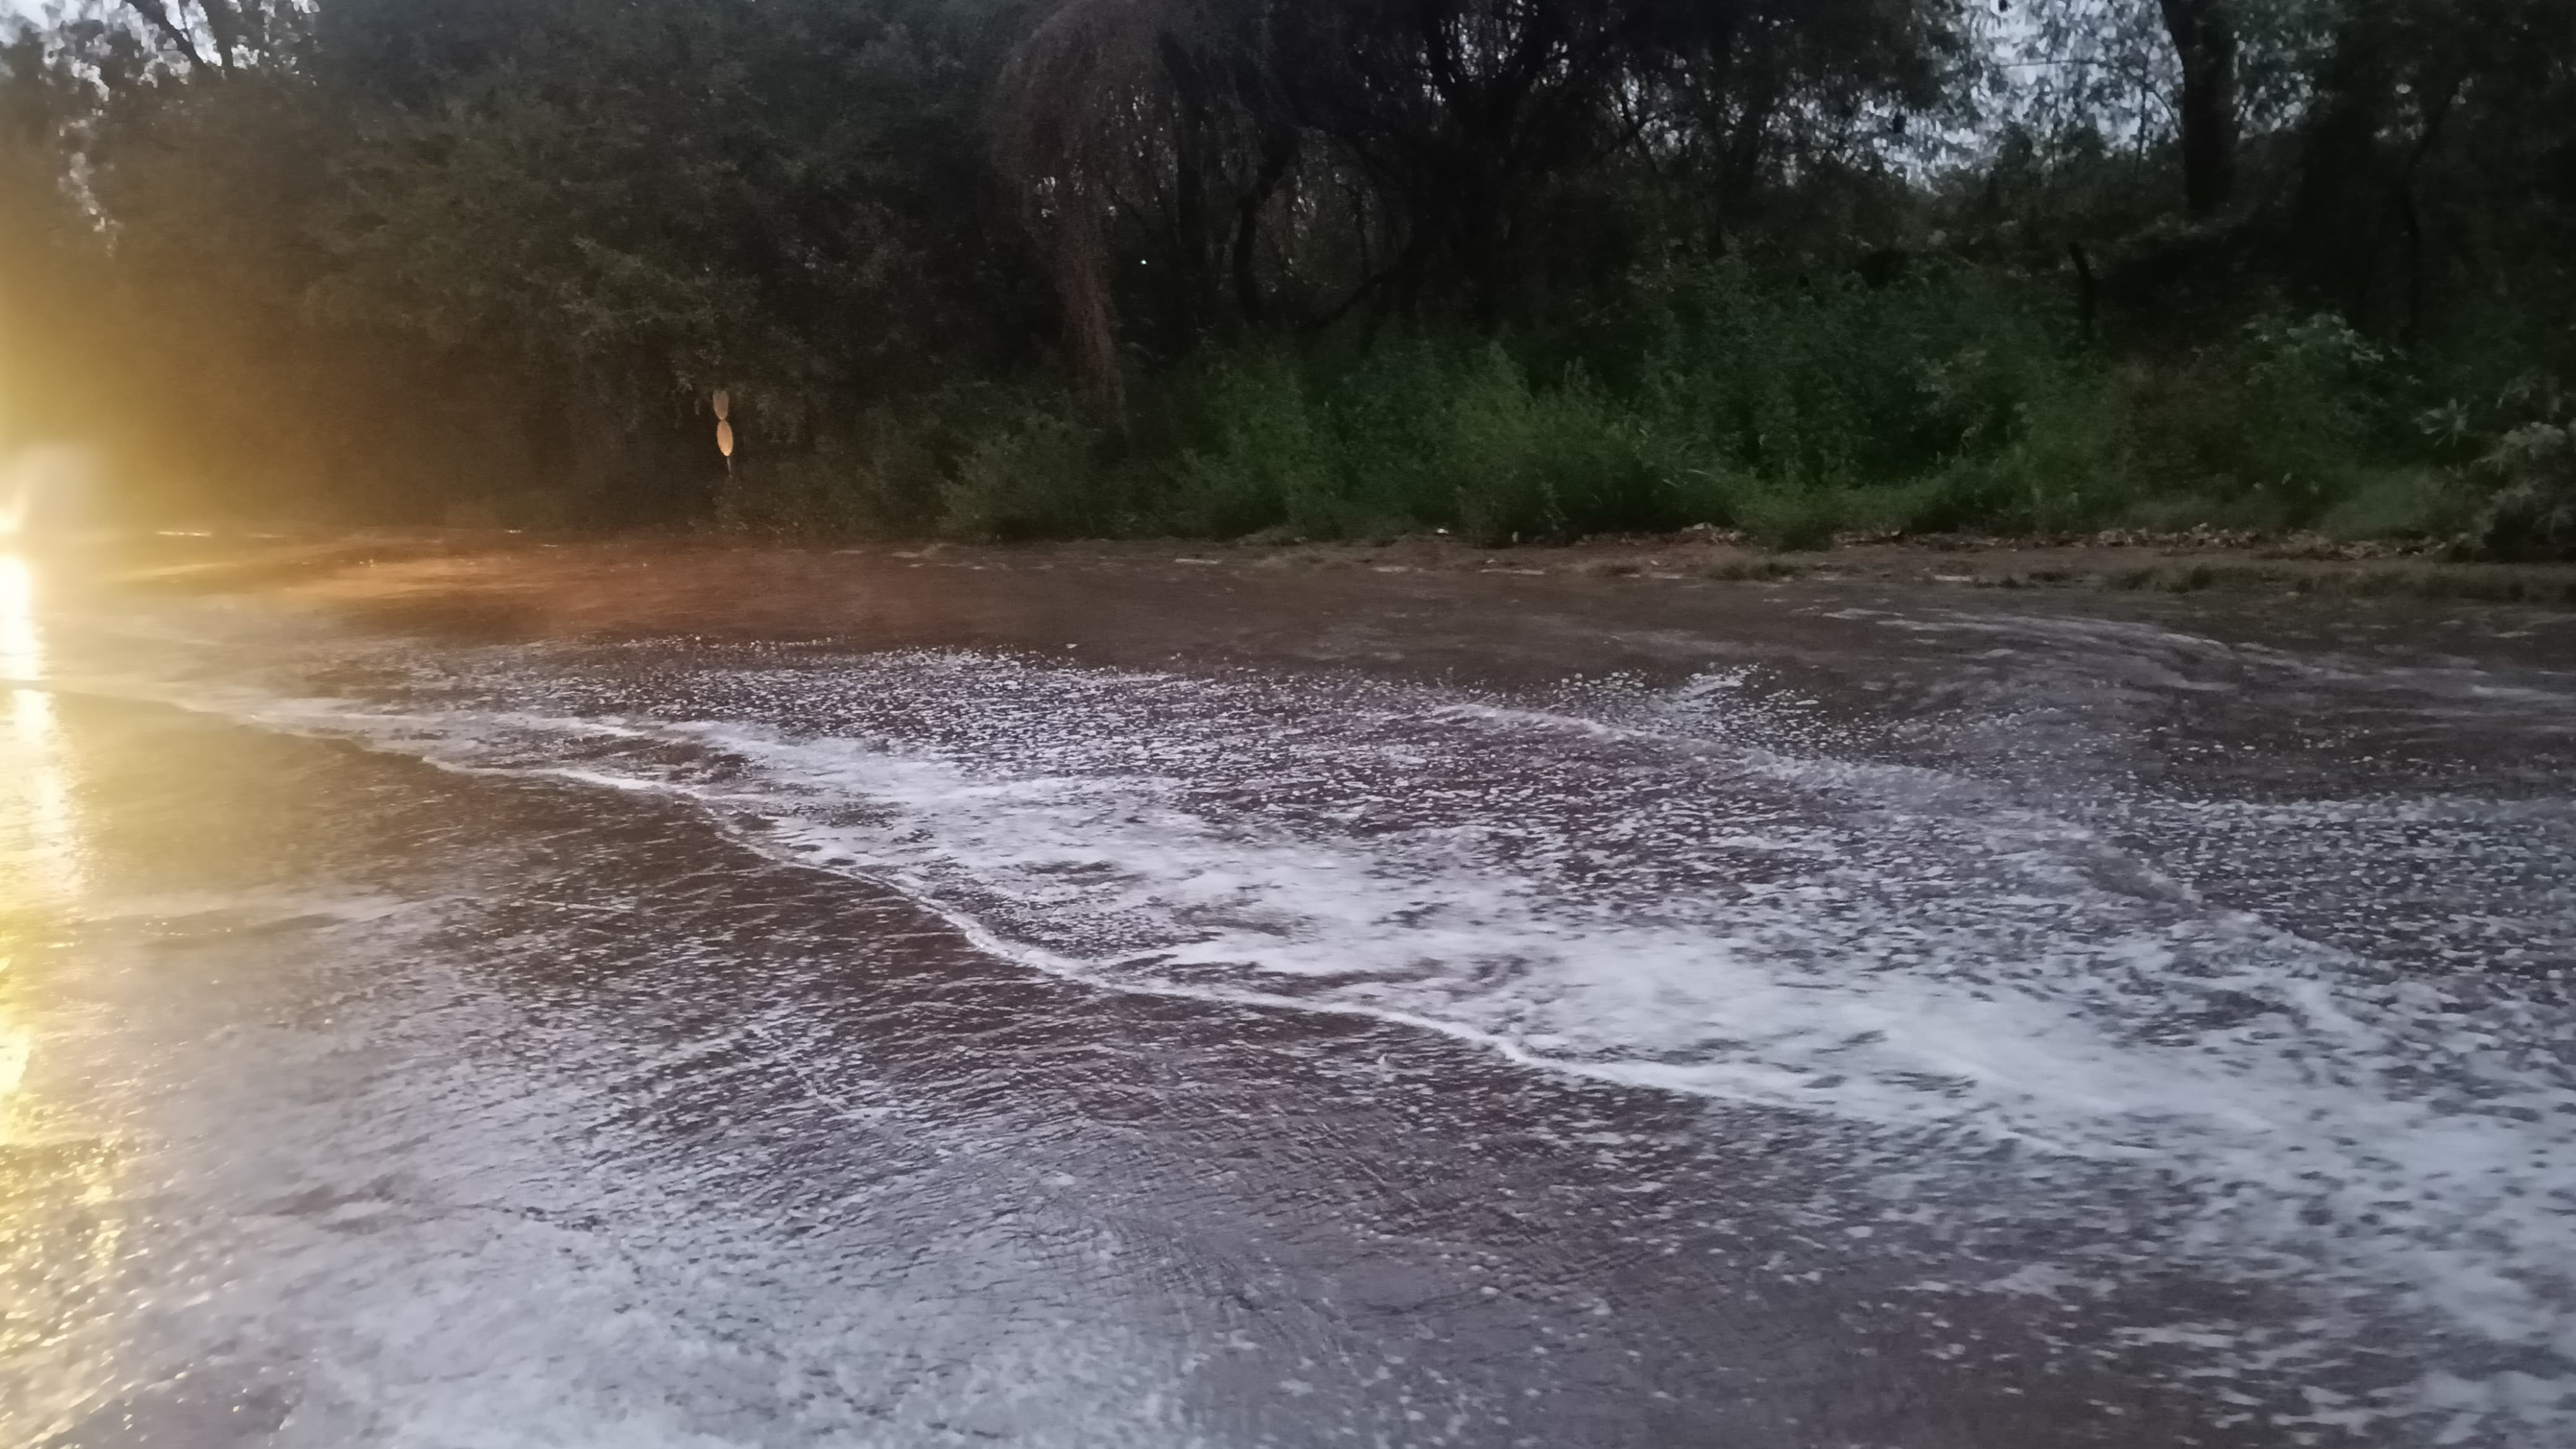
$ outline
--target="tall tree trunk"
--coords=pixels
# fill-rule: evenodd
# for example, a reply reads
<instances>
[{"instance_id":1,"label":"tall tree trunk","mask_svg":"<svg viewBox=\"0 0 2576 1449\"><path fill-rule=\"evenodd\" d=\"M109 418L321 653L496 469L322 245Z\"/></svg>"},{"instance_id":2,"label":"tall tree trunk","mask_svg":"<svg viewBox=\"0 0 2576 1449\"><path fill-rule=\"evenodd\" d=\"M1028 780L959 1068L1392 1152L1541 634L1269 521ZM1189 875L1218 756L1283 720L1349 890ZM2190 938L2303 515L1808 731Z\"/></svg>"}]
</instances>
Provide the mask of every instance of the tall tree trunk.
<instances>
[{"instance_id":1,"label":"tall tree trunk","mask_svg":"<svg viewBox=\"0 0 2576 1449\"><path fill-rule=\"evenodd\" d=\"M1285 178L1297 155L1295 132L1280 132L1266 143L1260 169L1252 184L1239 200L1236 228L1230 251L1233 286L1241 322L1256 327L1265 320L1266 309L1258 278L1257 253L1261 213Z\"/></svg>"},{"instance_id":2,"label":"tall tree trunk","mask_svg":"<svg viewBox=\"0 0 2576 1449\"><path fill-rule=\"evenodd\" d=\"M1177 349L1190 346L1208 320L1213 290L1211 285L1209 175L1214 168L1211 107L1207 79L1195 57L1168 31L1160 40L1164 66L1176 104L1173 120L1174 179L1168 317L1176 335L1167 340Z\"/></svg>"},{"instance_id":3,"label":"tall tree trunk","mask_svg":"<svg viewBox=\"0 0 2576 1449\"><path fill-rule=\"evenodd\" d=\"M2207 219L2223 210L2232 195L2238 137L2237 82L2238 39L2229 0L2159 0L2162 16L2183 72L2179 113L2186 200L2191 216Z\"/></svg>"},{"instance_id":4,"label":"tall tree trunk","mask_svg":"<svg viewBox=\"0 0 2576 1449\"><path fill-rule=\"evenodd\" d=\"M194 68L203 66L204 58L180 16L175 16L163 0L127 0L127 4L144 19L161 39L186 57Z\"/></svg>"},{"instance_id":5,"label":"tall tree trunk","mask_svg":"<svg viewBox=\"0 0 2576 1449\"><path fill-rule=\"evenodd\" d=\"M2334 301L2356 325L2368 325L2370 294L2389 206L2388 171L2380 138L2392 111L2403 70L2401 35L2382 6L2355 6L2340 26L2302 129L2292 234L2297 250L2290 264L2307 283Z\"/></svg>"}]
</instances>

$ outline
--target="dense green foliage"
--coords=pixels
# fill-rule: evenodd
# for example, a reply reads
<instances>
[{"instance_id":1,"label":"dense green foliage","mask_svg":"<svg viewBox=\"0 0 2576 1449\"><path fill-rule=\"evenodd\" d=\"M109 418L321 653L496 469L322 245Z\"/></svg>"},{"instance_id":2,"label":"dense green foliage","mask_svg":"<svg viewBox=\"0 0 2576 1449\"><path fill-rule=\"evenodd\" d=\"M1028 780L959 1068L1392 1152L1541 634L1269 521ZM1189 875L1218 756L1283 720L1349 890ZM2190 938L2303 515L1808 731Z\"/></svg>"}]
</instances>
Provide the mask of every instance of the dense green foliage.
<instances>
[{"instance_id":1,"label":"dense green foliage","mask_svg":"<svg viewBox=\"0 0 2576 1449\"><path fill-rule=\"evenodd\" d=\"M1796 547L1845 531L2217 526L2436 536L2506 555L2576 551L2576 10L2553 0L2052 0L2000 14L1933 0L90 0L0 40L0 427L89 438L113 454L133 506L166 514L579 524L712 522L782 532L1355 536L1442 527L1489 543L1710 523ZM721 390L739 443L730 467L713 441Z\"/></svg>"}]
</instances>

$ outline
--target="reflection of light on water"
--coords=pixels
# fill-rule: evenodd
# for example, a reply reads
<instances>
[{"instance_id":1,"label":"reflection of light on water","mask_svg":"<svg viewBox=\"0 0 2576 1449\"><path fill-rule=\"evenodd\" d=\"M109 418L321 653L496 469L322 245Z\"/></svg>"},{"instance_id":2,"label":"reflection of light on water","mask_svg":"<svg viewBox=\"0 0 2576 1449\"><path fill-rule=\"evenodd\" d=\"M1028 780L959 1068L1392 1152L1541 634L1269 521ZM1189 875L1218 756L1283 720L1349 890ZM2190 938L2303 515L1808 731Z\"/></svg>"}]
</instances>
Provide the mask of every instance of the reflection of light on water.
<instances>
[{"instance_id":1,"label":"reflection of light on water","mask_svg":"<svg viewBox=\"0 0 2576 1449\"><path fill-rule=\"evenodd\" d=\"M10 736L4 774L0 779L0 827L6 827L5 850L14 863L10 905L23 907L41 899L65 895L79 885L76 820L52 695L40 688L9 689ZM0 680L39 681L46 673L44 642L37 614L38 591L35 571L22 556L0 554Z\"/></svg>"},{"instance_id":2,"label":"reflection of light on water","mask_svg":"<svg viewBox=\"0 0 2576 1449\"><path fill-rule=\"evenodd\" d=\"M13 554L0 555L0 672L18 680L40 677L43 667L42 639L35 620L36 584L34 572L25 559Z\"/></svg>"},{"instance_id":3,"label":"reflection of light on water","mask_svg":"<svg viewBox=\"0 0 2576 1449\"><path fill-rule=\"evenodd\" d=\"M32 1048L32 1031L13 1023L4 1017L0 1017L0 1100L14 1094L23 1082ZM5 1136L0 1134L0 1142L5 1142Z\"/></svg>"},{"instance_id":4,"label":"reflection of light on water","mask_svg":"<svg viewBox=\"0 0 2576 1449\"><path fill-rule=\"evenodd\" d=\"M68 1118L63 1105L36 1088L37 995L44 985L28 973L43 966L57 939L61 908L81 885L79 826L68 756L54 698L46 689L0 684L8 722L0 731L0 1283L8 1284L8 1301L0 1306L0 1364L10 1365L15 1392L0 1402L0 1442L42 1442L96 1394L99 1361L87 1335L102 1328L124 1233L117 1202L118 1154L112 1141ZM25 558L0 552L0 681L38 683L49 673L37 572Z\"/></svg>"},{"instance_id":5,"label":"reflection of light on water","mask_svg":"<svg viewBox=\"0 0 2576 1449\"><path fill-rule=\"evenodd\" d=\"M8 981L9 964L0 957L0 1281L10 1286L0 1319L0 1360L21 1392L0 1396L0 1443L48 1442L101 1386L102 1365L95 1339L113 1328L110 1294L115 1286L125 1226L118 1208L120 1152L112 1139L67 1120L61 1106L29 1088L29 1070L37 1037L17 1011L24 984Z\"/></svg>"}]
</instances>

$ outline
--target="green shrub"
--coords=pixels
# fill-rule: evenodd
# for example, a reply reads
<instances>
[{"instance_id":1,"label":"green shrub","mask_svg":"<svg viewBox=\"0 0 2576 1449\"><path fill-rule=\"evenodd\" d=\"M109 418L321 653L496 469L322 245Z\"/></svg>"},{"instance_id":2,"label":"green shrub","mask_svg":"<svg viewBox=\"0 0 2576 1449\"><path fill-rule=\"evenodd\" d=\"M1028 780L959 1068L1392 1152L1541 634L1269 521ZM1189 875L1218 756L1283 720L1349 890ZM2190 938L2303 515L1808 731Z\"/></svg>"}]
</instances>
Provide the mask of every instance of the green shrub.
<instances>
[{"instance_id":1,"label":"green shrub","mask_svg":"<svg viewBox=\"0 0 2576 1449\"><path fill-rule=\"evenodd\" d=\"M951 479L942 487L939 531L955 538L982 541L1010 541L1046 537L1117 536L1135 531L1141 514L1137 472L1118 457L1111 438L1067 400L994 409L956 460Z\"/></svg>"},{"instance_id":2,"label":"green shrub","mask_svg":"<svg viewBox=\"0 0 2576 1449\"><path fill-rule=\"evenodd\" d=\"M2036 391L2018 410L2014 425L1994 449L1958 458L1913 491L1912 508L1901 526L1915 532L1981 531L2064 531L2095 527L2136 508L2142 485L2123 434L2125 396L2115 377L2069 368L2067 375Z\"/></svg>"},{"instance_id":3,"label":"green shrub","mask_svg":"<svg viewBox=\"0 0 2576 1449\"><path fill-rule=\"evenodd\" d=\"M2140 493L2213 499L2226 517L2208 520L2242 527L2277 528L2310 523L2359 483L2367 422L2358 404L2369 376L2385 359L2338 318L2322 315L2299 319L2260 317L2228 342L2178 358L2140 362L2122 371L2123 449Z\"/></svg>"},{"instance_id":4,"label":"green shrub","mask_svg":"<svg viewBox=\"0 0 2576 1449\"><path fill-rule=\"evenodd\" d=\"M2489 557L2530 560L2576 557L2576 423L2529 423L2506 434L2479 466L2499 485L2477 519L2472 535L2477 548Z\"/></svg>"},{"instance_id":5,"label":"green shrub","mask_svg":"<svg viewBox=\"0 0 2576 1449\"><path fill-rule=\"evenodd\" d=\"M750 460L728 475L716 494L716 517L720 527L794 536L917 535L935 528L943 508L941 493L947 480L934 439L918 420L908 424L889 408L865 412L849 426L816 439L809 452Z\"/></svg>"},{"instance_id":6,"label":"green shrub","mask_svg":"<svg viewBox=\"0 0 2576 1449\"><path fill-rule=\"evenodd\" d=\"M2426 539L2458 532L2467 525L2457 488L2451 487L2440 470L2421 465L2373 469L2341 500L2316 521L2319 532L2338 539Z\"/></svg>"},{"instance_id":7,"label":"green shrub","mask_svg":"<svg viewBox=\"0 0 2576 1449\"><path fill-rule=\"evenodd\" d=\"M1985 432L1986 447L1964 447L1926 482L1908 490L1906 529L1942 531L1969 526L1998 531L2079 532L2115 523L2163 530L2200 524L2266 530L2312 525L2385 473L2366 466L2368 425L2364 400L2381 356L2337 321L2262 319L2219 346L2179 354L2138 357L2104 369L2071 357L2025 385L2008 423Z\"/></svg>"},{"instance_id":8,"label":"green shrub","mask_svg":"<svg viewBox=\"0 0 2576 1449\"><path fill-rule=\"evenodd\" d=\"M1208 371L1192 404L1206 416L1207 445L1185 449L1175 470L1175 496L1168 516L1178 532L1230 538L1276 527L1307 536L1336 536L1348 530L1338 447L1321 408L1308 394L1304 378L1292 358L1273 350L1224 359Z\"/></svg>"},{"instance_id":9,"label":"green shrub","mask_svg":"<svg viewBox=\"0 0 2576 1449\"><path fill-rule=\"evenodd\" d=\"M1620 529L1671 528L1686 522L1688 492L1668 486L1661 461L1639 420L1579 369L1550 388L1536 386L1500 346L1459 348L1418 340L1394 345L1321 378L1274 353L1231 358L1212 366L1190 390L1186 431L1198 440L1182 451L1161 517L1180 531L1232 536L1275 527L1308 537L1352 537L1410 528L1453 528L1481 542L1502 543Z\"/></svg>"},{"instance_id":10,"label":"green shrub","mask_svg":"<svg viewBox=\"0 0 2576 1449\"><path fill-rule=\"evenodd\" d=\"M1649 455L1641 429L1579 370L1554 390L1536 391L1502 349L1494 346L1475 356L1454 374L1453 395L1435 414L1431 464L1442 490L1452 496L1456 524L1470 540L1493 545L1519 538L1558 538L1623 529L1663 529L1681 525L1671 496Z\"/></svg>"},{"instance_id":11,"label":"green shrub","mask_svg":"<svg viewBox=\"0 0 2576 1449\"><path fill-rule=\"evenodd\" d=\"M1849 513L1853 500L1847 493L1784 489L1748 492L1741 501L1737 519L1749 540L1760 547L1786 553L1826 549L1851 521Z\"/></svg>"},{"instance_id":12,"label":"green shrub","mask_svg":"<svg viewBox=\"0 0 2576 1449\"><path fill-rule=\"evenodd\" d=\"M1640 280L1633 309L1587 334L1592 345L1632 349L1587 360L1560 335L1542 346L1413 334L1366 349L1264 345L1210 351L1192 366L1143 382L1126 430L1104 427L1060 388L959 390L860 416L802 458L768 461L726 487L721 512L733 526L792 532L939 532L969 538L1139 534L1361 538L1446 528L1484 546L1706 524L1738 527L1772 549L1820 548L1842 531L2057 533L2109 527L2326 528L2351 537L2461 530L2482 507L2496 547L2554 547L2556 474L2539 434L2494 438L2470 501L2389 443L2398 380L2380 353L2335 319L2264 316L2212 346L2108 362L2076 345L2028 283L1963 265L1931 267L1891 285L1771 278L1734 261L1664 270Z\"/></svg>"},{"instance_id":13,"label":"green shrub","mask_svg":"<svg viewBox=\"0 0 2576 1449\"><path fill-rule=\"evenodd\" d=\"M1640 386L1640 406L1659 433L1723 469L1772 487L1823 489L1891 483L1919 478L1959 456L1994 449L2010 439L2026 406L2065 365L2061 344L2024 289L1968 268L1937 268L1893 285L1874 289L1851 277L1792 283L1762 279L1740 261L1659 274L1643 284L1655 323Z\"/></svg>"}]
</instances>

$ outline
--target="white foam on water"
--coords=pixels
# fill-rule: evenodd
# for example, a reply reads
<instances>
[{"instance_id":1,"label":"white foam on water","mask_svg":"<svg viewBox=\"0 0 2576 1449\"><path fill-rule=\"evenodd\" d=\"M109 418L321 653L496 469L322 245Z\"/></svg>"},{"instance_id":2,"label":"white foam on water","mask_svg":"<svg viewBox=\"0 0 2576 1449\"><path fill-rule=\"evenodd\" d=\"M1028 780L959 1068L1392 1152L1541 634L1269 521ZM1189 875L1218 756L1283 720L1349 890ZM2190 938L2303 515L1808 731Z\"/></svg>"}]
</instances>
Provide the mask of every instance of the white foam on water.
<instances>
[{"instance_id":1,"label":"white foam on water","mask_svg":"<svg viewBox=\"0 0 2576 1449\"><path fill-rule=\"evenodd\" d=\"M94 895L79 913L79 933L0 973L0 1029L26 1024L37 1070L0 1133L22 1329L0 1356L0 1443L268 1445L276 1449L747 1449L753 1445L909 1446L971 1436L1051 1449L1204 1446L1182 1409L1182 1347L1139 1326L1113 1284L1070 1297L1037 1229L1020 1233L977 1184L958 1188L984 1211L929 1214L901 1263L837 1273L810 1217L785 1232L774 1207L704 1190L705 1161L615 1150L626 1103L591 1073L536 1070L487 1044L528 1040L529 1024L510 1000L447 968L441 901L314 889ZM1051 1284L1041 1300L961 1312L959 1302L992 1281ZM793 1051L769 1044L750 1059L771 1071L798 1072ZM627 1063L657 1062L651 1044L619 1043L609 1057ZM870 1248L906 1240L858 1232ZM24 1136L29 1103L44 1134Z\"/></svg>"},{"instance_id":2,"label":"white foam on water","mask_svg":"<svg viewBox=\"0 0 2576 1449\"><path fill-rule=\"evenodd\" d=\"M776 857L897 888L997 955L1108 987L1377 1016L1597 1079L1918 1130L1954 1130L2176 1175L2205 1197L2188 1249L2335 1292L2375 1294L2523 1360L2426 1378L2426 1405L2489 1404L2535 1426L2576 1427L2576 1316L2576 1076L2565 1058L2566 1008L2463 991L2220 907L2092 830L1961 776L1730 742L1743 676L1714 674L1608 715L1409 686L1084 670L974 654L877 656L816 667L712 655L644 679L574 652L519 651L415 664L402 706L199 687L186 701L280 727L344 736L455 767L672 795L711 810ZM2355 821L2479 805L2401 800L2300 806ZM2330 868L2337 837L2324 830L2307 843Z\"/></svg>"}]
</instances>

